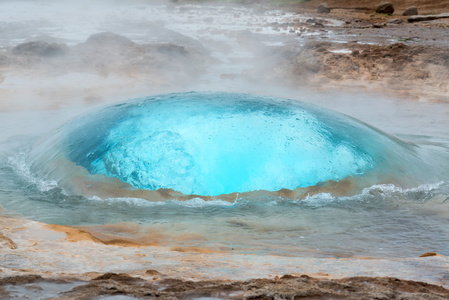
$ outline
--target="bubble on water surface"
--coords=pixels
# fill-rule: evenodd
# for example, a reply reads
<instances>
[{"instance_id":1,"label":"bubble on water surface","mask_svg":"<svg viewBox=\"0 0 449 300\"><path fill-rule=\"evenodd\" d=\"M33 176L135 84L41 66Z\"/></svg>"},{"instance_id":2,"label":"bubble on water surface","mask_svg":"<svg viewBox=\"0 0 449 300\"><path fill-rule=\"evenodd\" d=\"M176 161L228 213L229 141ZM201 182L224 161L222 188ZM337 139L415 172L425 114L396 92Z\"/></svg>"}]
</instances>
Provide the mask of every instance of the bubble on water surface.
<instances>
[{"instance_id":1,"label":"bubble on water surface","mask_svg":"<svg viewBox=\"0 0 449 300\"><path fill-rule=\"evenodd\" d=\"M318 185L328 181L340 181L344 179L364 176L375 171L384 171L396 163L397 158L413 151L412 146L408 145L350 117L298 101L247 94L189 92L146 97L105 108L65 124L36 147L33 155L34 169L57 180L63 175L61 159L66 160L86 170L91 175L103 175L108 178L116 178L138 190L152 190L171 189L186 195L194 194L208 196L264 190L268 191L289 190Z\"/></svg>"}]
</instances>

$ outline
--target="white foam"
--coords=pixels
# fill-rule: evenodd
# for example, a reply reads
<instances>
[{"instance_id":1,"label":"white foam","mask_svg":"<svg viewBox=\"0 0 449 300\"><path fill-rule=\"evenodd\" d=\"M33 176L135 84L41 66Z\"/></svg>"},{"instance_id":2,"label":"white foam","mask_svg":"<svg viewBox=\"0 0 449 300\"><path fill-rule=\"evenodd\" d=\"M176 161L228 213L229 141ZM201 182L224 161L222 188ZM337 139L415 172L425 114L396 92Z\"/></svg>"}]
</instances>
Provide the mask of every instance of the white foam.
<instances>
[{"instance_id":1,"label":"white foam","mask_svg":"<svg viewBox=\"0 0 449 300\"><path fill-rule=\"evenodd\" d=\"M335 50L330 50L331 53L343 54L347 54L352 53L352 51L348 49L339 49Z\"/></svg>"},{"instance_id":2,"label":"white foam","mask_svg":"<svg viewBox=\"0 0 449 300\"><path fill-rule=\"evenodd\" d=\"M307 195L307 196L303 201L307 203L308 204L320 206L328 204L337 199L329 193L319 193L317 194L311 195Z\"/></svg>"},{"instance_id":3,"label":"white foam","mask_svg":"<svg viewBox=\"0 0 449 300\"><path fill-rule=\"evenodd\" d=\"M36 177L36 175L31 171L29 163L27 161L27 154L24 152L20 152L16 155L8 158L8 163L18 175L22 177L26 181L35 186L41 191L48 191L54 188L58 187L57 181L51 180L44 180L40 178Z\"/></svg>"},{"instance_id":4,"label":"white foam","mask_svg":"<svg viewBox=\"0 0 449 300\"><path fill-rule=\"evenodd\" d=\"M204 200L199 198L195 198L185 201L180 201L176 200L170 201L187 207L199 207L218 206L231 206L234 204L229 202L218 199L207 201Z\"/></svg>"},{"instance_id":5,"label":"white foam","mask_svg":"<svg viewBox=\"0 0 449 300\"><path fill-rule=\"evenodd\" d=\"M441 195L434 196L439 193L437 190L442 187L449 185L449 182L440 181L440 182L422 184L416 187L410 188L404 188L391 184L380 184L371 186L363 189L361 193L353 196L336 197L329 193L320 193L312 195L308 195L303 201L309 205L323 206L336 201L342 202L353 201L364 201L374 196L377 198L386 199L411 199L425 201L435 198L441 198ZM420 194L417 199L410 194ZM445 203L446 195L442 195L443 201ZM271 201L269 205L274 205Z\"/></svg>"},{"instance_id":6,"label":"white foam","mask_svg":"<svg viewBox=\"0 0 449 300\"><path fill-rule=\"evenodd\" d=\"M104 202L113 205L119 203L126 204L132 206L140 206L151 207L168 205L172 205L174 204L178 206L197 208L215 206L231 206L235 204L230 202L229 202L218 199L210 200L209 201L198 198L195 198L183 201L176 200L158 201L152 201L140 198L126 197L108 198L104 199L99 197L94 196L89 198L89 200L94 201Z\"/></svg>"},{"instance_id":7,"label":"white foam","mask_svg":"<svg viewBox=\"0 0 449 300\"><path fill-rule=\"evenodd\" d=\"M441 182L423 184L416 187L405 189L400 187L393 184L386 184L374 185L370 187L363 189L361 195L368 195L374 192L381 193L385 195L391 195L397 193L401 194L421 192L430 192L439 188L443 185L448 183L443 181L439 181Z\"/></svg>"},{"instance_id":8,"label":"white foam","mask_svg":"<svg viewBox=\"0 0 449 300\"><path fill-rule=\"evenodd\" d=\"M441 187L448 184L448 182L440 181L441 182L423 184L419 186L407 189L391 184L385 184L375 185L363 189L361 193L353 196L336 197L330 193L320 193L312 195L307 195L305 199L301 200L295 199L286 201L294 203L306 203L313 206L325 206L336 201L362 201L374 195L385 199L391 197L398 196L402 198L408 198L407 195L411 193L423 193L428 196L432 196L432 192ZM211 207L243 205L248 202L248 198L241 198L237 197L234 202L225 201L218 198L213 200L204 200L200 198L195 198L183 201L178 200L154 201L139 198L125 197L103 199L95 196L88 198L91 200L105 202L111 205L118 203L122 203L132 206L140 206L151 207L169 205L173 205L192 208ZM286 199L281 198L280 200L272 200L264 203L268 206L277 206L282 204ZM423 197L427 199L432 197Z\"/></svg>"},{"instance_id":9,"label":"white foam","mask_svg":"<svg viewBox=\"0 0 449 300\"><path fill-rule=\"evenodd\" d=\"M89 197L89 200L107 203L110 205L114 205L118 203L126 204L130 206L143 206L150 207L166 205L166 202L158 201L152 201L140 198L128 197L106 198L105 199L95 196Z\"/></svg>"}]
</instances>

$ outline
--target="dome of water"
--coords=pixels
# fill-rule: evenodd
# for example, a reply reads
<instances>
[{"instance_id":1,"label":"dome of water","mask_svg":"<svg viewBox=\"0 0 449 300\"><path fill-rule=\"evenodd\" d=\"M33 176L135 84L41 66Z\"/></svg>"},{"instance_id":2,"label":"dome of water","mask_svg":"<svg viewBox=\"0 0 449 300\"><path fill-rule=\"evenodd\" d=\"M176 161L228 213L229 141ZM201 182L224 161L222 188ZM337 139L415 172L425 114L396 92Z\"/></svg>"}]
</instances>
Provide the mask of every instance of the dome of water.
<instances>
[{"instance_id":1,"label":"dome of water","mask_svg":"<svg viewBox=\"0 0 449 300\"><path fill-rule=\"evenodd\" d=\"M63 165L62 160L66 160L86 170L89 174L115 178L138 189L149 190L170 189L188 195L194 194L208 196L262 190L273 191L312 186L328 181L338 181L362 176L385 167L385 161L393 161L404 154L404 150L411 151L405 144L347 116L297 101L246 94L220 93L201 93L191 92L153 96L134 100L105 108L64 125L34 149L34 170L46 170L45 176L58 180L61 173L56 170Z\"/></svg>"}]
</instances>

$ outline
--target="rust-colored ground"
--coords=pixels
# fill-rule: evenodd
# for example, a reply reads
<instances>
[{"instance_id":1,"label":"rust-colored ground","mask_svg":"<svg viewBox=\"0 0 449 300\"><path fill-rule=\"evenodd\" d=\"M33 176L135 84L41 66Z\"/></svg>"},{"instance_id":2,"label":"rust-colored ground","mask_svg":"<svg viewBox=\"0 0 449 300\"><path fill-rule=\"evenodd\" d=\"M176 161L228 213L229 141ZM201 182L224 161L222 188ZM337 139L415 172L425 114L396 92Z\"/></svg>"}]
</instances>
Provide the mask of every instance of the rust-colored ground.
<instances>
[{"instance_id":1,"label":"rust-colored ground","mask_svg":"<svg viewBox=\"0 0 449 300\"><path fill-rule=\"evenodd\" d=\"M145 280L124 274L108 273L104 274L61 294L56 298L47 299L91 299L108 296L128 296L143 299L192 299L206 297L212 297L220 299L447 299L449 295L449 290L442 287L421 282L402 280L394 278L356 277L337 279L319 279L303 275L299 276L285 275L279 278L272 279L256 279L244 281L189 281L177 279L166 279L158 280L159 273L154 270L149 270L155 277L154 281ZM6 277L0 280L0 296L9 297L8 293L2 286L9 285L32 284L38 285L47 280L37 275ZM63 283L64 279L58 282L54 280L46 282Z\"/></svg>"}]
</instances>

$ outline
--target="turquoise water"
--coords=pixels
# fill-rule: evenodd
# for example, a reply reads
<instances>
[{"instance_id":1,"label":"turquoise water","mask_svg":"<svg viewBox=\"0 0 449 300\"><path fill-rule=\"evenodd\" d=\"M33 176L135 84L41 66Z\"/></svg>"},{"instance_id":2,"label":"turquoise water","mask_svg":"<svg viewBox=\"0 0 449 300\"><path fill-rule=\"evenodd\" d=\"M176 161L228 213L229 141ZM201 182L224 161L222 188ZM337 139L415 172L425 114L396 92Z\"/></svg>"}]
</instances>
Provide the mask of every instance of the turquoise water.
<instances>
[{"instance_id":1,"label":"turquoise water","mask_svg":"<svg viewBox=\"0 0 449 300\"><path fill-rule=\"evenodd\" d=\"M188 195L214 196L263 190L272 192L284 189L292 190L345 179L367 179L374 176L393 177L409 176L419 166L420 170L427 167L417 156L419 151L415 145L403 142L347 116L297 101L246 94L224 93L201 93L191 92L147 97L108 107L67 123L35 146L28 160L34 173L46 180L62 181L64 177L74 175L61 169L68 167L60 161L68 161L84 169L91 175L103 175L109 178L117 178L137 189L151 190L170 189ZM415 166L406 170L411 161Z\"/></svg>"},{"instance_id":2,"label":"turquoise water","mask_svg":"<svg viewBox=\"0 0 449 300\"><path fill-rule=\"evenodd\" d=\"M0 171L0 200L3 208L42 222L73 225L118 224L138 224L142 227L130 236L146 230L163 234L166 244L175 245L212 247L249 253L323 257L349 257L353 256L400 257L416 256L429 251L449 255L449 230L446 225L449 219L448 149L446 145L421 139L406 141L396 138L348 116L298 101L244 94L190 92L146 97L99 109L72 120L43 136L15 136L3 142ZM183 234L194 234L200 238L180 242L177 237Z\"/></svg>"},{"instance_id":3,"label":"turquoise water","mask_svg":"<svg viewBox=\"0 0 449 300\"><path fill-rule=\"evenodd\" d=\"M63 143L70 143L66 150L69 159L84 167L92 174L100 174L121 179L137 188L156 190L161 188L172 189L186 194L215 195L261 190L276 191L284 188L291 189L310 186L329 180L340 180L349 176L359 175L374 167L375 149L369 149L364 140L372 138L370 131L357 128L356 123L306 105L289 101L243 94L209 93L186 93L144 98L101 111L78 124L74 121L75 130L67 129Z\"/></svg>"}]
</instances>

